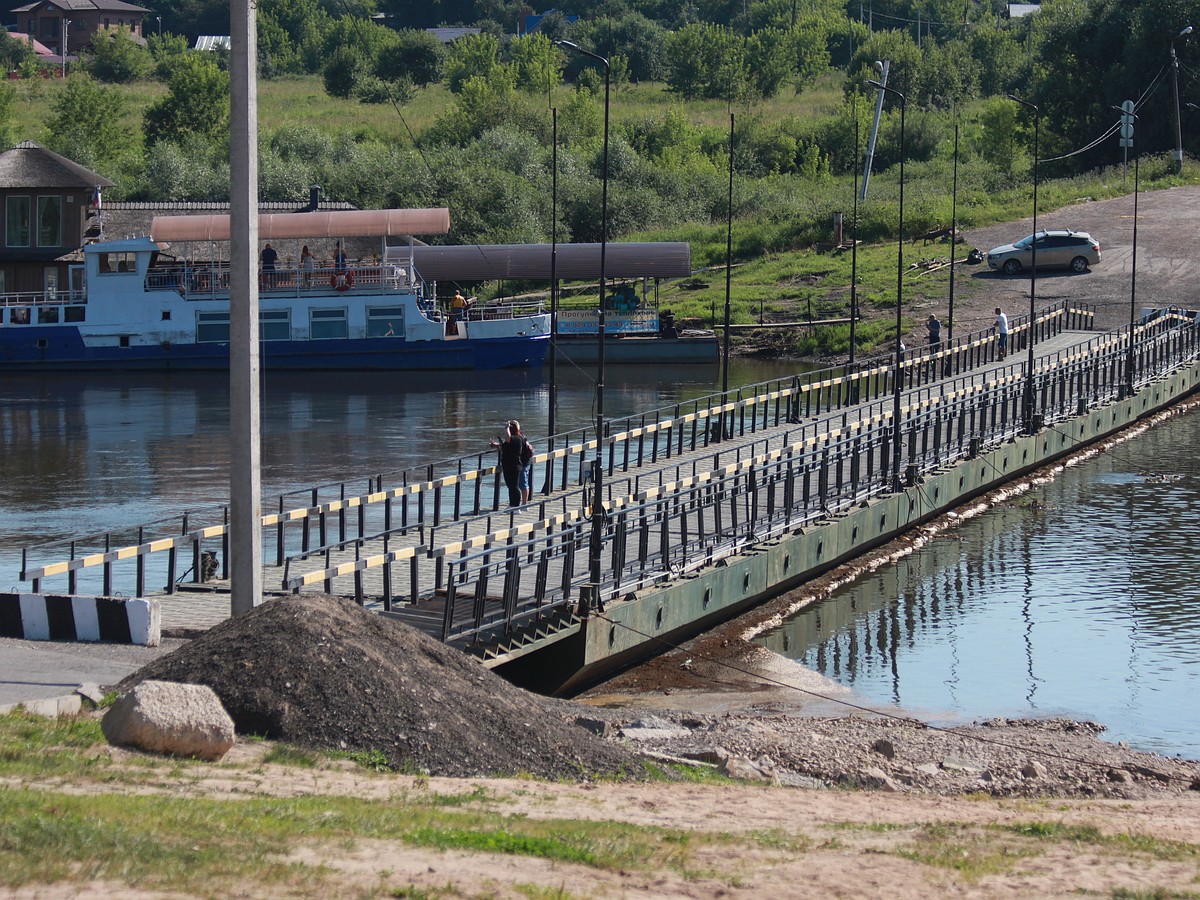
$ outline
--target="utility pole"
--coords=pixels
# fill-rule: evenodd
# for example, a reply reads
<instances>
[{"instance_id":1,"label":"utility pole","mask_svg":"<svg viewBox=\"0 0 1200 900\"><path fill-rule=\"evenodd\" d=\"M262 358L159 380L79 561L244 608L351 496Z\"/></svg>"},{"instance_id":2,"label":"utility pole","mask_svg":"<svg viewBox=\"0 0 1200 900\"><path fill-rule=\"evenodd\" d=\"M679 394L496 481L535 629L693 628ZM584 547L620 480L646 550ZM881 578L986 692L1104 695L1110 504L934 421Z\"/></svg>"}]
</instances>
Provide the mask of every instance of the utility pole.
<instances>
[{"instance_id":1,"label":"utility pole","mask_svg":"<svg viewBox=\"0 0 1200 900\"><path fill-rule=\"evenodd\" d=\"M261 514L259 306L256 251L259 233L257 144L256 15L257 0L231 0L231 11L230 204L230 490L230 544L231 616L250 612L262 599L262 563Z\"/></svg>"}]
</instances>

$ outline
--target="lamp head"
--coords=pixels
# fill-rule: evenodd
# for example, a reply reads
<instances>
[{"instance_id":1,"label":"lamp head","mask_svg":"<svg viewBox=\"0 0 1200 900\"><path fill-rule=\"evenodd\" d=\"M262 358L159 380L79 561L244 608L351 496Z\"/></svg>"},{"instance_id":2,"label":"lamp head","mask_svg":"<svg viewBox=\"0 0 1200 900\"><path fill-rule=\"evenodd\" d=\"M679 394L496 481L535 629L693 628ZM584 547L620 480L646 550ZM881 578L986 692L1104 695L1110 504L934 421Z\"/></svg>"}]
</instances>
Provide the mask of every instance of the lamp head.
<instances>
[{"instance_id":1,"label":"lamp head","mask_svg":"<svg viewBox=\"0 0 1200 900\"><path fill-rule=\"evenodd\" d=\"M567 40L559 39L554 41L554 43L559 46L570 50L577 51L581 49L576 43Z\"/></svg>"},{"instance_id":2,"label":"lamp head","mask_svg":"<svg viewBox=\"0 0 1200 900\"><path fill-rule=\"evenodd\" d=\"M1191 25L1186 26L1180 31L1178 36L1184 36L1191 33L1193 30L1193 28Z\"/></svg>"}]
</instances>

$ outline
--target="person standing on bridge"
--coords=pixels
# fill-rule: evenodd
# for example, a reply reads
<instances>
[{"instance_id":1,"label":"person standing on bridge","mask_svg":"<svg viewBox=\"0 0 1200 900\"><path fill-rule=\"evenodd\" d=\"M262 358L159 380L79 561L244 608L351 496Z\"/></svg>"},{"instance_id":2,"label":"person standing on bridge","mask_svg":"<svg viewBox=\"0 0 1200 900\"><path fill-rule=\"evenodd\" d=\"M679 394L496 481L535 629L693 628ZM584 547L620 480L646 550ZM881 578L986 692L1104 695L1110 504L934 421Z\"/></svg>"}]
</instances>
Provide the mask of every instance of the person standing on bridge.
<instances>
[{"instance_id":1,"label":"person standing on bridge","mask_svg":"<svg viewBox=\"0 0 1200 900\"><path fill-rule=\"evenodd\" d=\"M501 470L509 493L509 507L517 507L531 498L531 488L533 447L522 433L519 421L512 419L507 422L503 438L492 439L490 447L499 449Z\"/></svg>"},{"instance_id":2,"label":"person standing on bridge","mask_svg":"<svg viewBox=\"0 0 1200 900\"><path fill-rule=\"evenodd\" d=\"M1000 307L995 307L996 318L996 327L998 338L999 359L1004 360L1007 356L1009 328L1008 319L1006 315Z\"/></svg>"}]
</instances>

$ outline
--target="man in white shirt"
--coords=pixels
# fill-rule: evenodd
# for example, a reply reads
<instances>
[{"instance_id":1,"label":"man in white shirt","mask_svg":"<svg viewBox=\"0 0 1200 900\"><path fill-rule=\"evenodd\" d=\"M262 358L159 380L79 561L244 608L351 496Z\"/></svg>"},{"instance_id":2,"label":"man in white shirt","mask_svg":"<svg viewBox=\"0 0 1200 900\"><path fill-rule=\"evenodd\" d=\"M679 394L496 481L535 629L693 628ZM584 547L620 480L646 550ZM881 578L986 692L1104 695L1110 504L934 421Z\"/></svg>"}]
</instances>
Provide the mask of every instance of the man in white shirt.
<instances>
[{"instance_id":1,"label":"man in white shirt","mask_svg":"<svg viewBox=\"0 0 1200 900\"><path fill-rule=\"evenodd\" d=\"M1007 356L1009 330L1007 317L1000 307L995 308L996 317L996 328L998 335L999 358L1002 360Z\"/></svg>"}]
</instances>

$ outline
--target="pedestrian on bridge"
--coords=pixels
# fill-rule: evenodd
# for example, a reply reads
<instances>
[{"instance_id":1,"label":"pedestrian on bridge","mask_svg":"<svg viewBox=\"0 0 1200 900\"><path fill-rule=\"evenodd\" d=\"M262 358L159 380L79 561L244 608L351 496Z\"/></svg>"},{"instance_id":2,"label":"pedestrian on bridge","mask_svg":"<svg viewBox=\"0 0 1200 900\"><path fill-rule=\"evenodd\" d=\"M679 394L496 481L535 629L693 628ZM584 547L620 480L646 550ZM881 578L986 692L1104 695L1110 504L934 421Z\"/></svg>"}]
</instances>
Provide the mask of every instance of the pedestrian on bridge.
<instances>
[{"instance_id":1,"label":"pedestrian on bridge","mask_svg":"<svg viewBox=\"0 0 1200 900\"><path fill-rule=\"evenodd\" d=\"M995 307L996 318L996 328L998 336L998 342L999 356L1000 360L1004 360L1007 354L1008 345L1009 325L1007 316L1000 307Z\"/></svg>"},{"instance_id":2,"label":"pedestrian on bridge","mask_svg":"<svg viewBox=\"0 0 1200 900\"><path fill-rule=\"evenodd\" d=\"M532 466L533 448L523 434L518 420L512 419L506 423L504 437L491 440L490 447L499 449L501 470L509 493L509 507L516 507L529 501L531 497Z\"/></svg>"}]
</instances>

